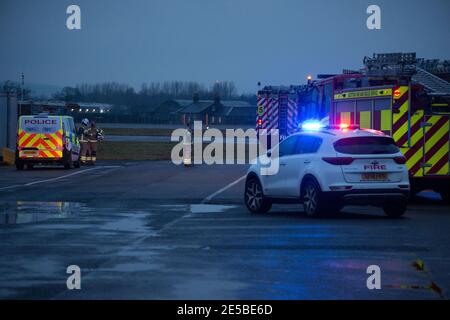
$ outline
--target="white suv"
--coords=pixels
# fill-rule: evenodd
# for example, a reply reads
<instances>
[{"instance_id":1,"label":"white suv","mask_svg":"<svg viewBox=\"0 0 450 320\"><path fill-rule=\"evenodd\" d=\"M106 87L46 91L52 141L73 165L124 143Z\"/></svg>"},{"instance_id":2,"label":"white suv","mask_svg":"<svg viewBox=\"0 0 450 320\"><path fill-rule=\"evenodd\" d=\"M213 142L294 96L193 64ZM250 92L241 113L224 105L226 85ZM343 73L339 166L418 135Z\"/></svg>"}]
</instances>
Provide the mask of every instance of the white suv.
<instances>
[{"instance_id":1,"label":"white suv","mask_svg":"<svg viewBox=\"0 0 450 320\"><path fill-rule=\"evenodd\" d=\"M250 167L246 179L244 200L249 211L256 213L263 213L269 211L273 203L302 202L306 213L311 216L316 216L338 212L346 204L381 206L388 217L399 217L406 211L410 188L408 172L405 164L406 160L392 138L378 131L362 129L331 127L331 126L313 131L302 131L290 136L274 148L278 148L279 158L279 172L274 175L261 175L261 163L267 163L267 159L258 162ZM271 157L275 152L268 151L267 157Z\"/></svg>"}]
</instances>

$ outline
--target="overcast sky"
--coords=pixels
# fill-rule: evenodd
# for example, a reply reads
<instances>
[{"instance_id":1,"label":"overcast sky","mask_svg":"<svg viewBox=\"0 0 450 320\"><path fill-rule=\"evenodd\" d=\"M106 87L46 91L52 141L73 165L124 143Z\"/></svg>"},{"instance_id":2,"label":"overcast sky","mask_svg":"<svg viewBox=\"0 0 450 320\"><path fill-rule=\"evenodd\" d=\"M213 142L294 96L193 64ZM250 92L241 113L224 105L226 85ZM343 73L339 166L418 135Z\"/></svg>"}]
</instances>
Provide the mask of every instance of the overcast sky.
<instances>
[{"instance_id":1,"label":"overcast sky","mask_svg":"<svg viewBox=\"0 0 450 320\"><path fill-rule=\"evenodd\" d=\"M60 86L109 81L128 83L138 88L144 82L171 80L192 80L207 84L217 80L233 80L241 92L255 92L258 80L265 84L286 84L303 83L307 74L340 72L343 68L357 68L361 66L363 57L376 52L417 52L420 57L450 59L450 0L368 0L127 0L38 0L0 0L0 79L19 80L21 71L25 73L26 81ZM371 4L378 4L382 10L382 30L371 31L366 28L366 9ZM81 7L82 30L69 31L66 27L66 7L74 3Z\"/></svg>"}]
</instances>

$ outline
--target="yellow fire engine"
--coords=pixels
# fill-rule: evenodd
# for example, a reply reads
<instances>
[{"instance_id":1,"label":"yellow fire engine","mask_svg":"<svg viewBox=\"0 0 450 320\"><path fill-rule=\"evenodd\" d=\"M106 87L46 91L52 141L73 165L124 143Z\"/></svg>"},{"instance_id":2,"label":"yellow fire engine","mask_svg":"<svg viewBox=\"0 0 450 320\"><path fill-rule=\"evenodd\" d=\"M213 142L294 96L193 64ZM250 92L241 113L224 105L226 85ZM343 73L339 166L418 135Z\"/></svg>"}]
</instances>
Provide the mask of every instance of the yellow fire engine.
<instances>
[{"instance_id":1,"label":"yellow fire engine","mask_svg":"<svg viewBox=\"0 0 450 320\"><path fill-rule=\"evenodd\" d=\"M308 80L308 84L299 86L279 87L268 86L258 92L257 120L256 129L279 129L281 138L291 134L304 120L329 118L329 124L341 124L356 125L362 128L378 130L392 136L406 157L413 193L426 189L432 189L440 193L447 202L450 194L449 147L450 83L432 73L429 62L416 58L415 53L379 54L364 60L366 68L358 72L347 71L339 75L323 75L314 81ZM441 66L437 60L432 60L443 74L450 74L450 69L448 61Z\"/></svg>"}]
</instances>

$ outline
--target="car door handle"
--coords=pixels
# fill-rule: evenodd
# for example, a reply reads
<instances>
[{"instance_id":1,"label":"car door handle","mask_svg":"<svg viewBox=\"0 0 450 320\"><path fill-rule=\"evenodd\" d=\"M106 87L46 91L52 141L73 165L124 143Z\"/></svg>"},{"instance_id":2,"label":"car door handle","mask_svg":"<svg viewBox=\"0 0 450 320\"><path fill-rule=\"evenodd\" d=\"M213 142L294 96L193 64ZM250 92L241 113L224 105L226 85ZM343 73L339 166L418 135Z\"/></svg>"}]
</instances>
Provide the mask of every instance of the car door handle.
<instances>
[{"instance_id":1,"label":"car door handle","mask_svg":"<svg viewBox=\"0 0 450 320\"><path fill-rule=\"evenodd\" d=\"M312 162L310 160L306 160L305 159L304 164L309 164Z\"/></svg>"},{"instance_id":2,"label":"car door handle","mask_svg":"<svg viewBox=\"0 0 450 320\"><path fill-rule=\"evenodd\" d=\"M286 166L288 164L286 163L280 163L280 166Z\"/></svg>"}]
</instances>

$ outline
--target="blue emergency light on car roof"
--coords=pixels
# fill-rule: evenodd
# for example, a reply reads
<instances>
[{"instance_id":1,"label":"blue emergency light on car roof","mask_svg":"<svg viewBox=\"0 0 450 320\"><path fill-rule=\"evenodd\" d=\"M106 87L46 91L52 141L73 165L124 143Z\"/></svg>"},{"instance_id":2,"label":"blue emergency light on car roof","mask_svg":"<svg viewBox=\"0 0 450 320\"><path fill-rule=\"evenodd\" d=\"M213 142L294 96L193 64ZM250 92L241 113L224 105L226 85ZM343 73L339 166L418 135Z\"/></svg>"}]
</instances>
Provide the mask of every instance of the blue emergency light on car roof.
<instances>
[{"instance_id":1,"label":"blue emergency light on car roof","mask_svg":"<svg viewBox=\"0 0 450 320\"><path fill-rule=\"evenodd\" d=\"M344 123L330 125L326 125L320 121L314 120L310 120L303 122L301 126L301 129L305 131L316 131L330 129L340 130L343 131L360 129L360 125L351 124L351 125Z\"/></svg>"},{"instance_id":2,"label":"blue emergency light on car roof","mask_svg":"<svg viewBox=\"0 0 450 320\"><path fill-rule=\"evenodd\" d=\"M320 121L310 120L312 121L306 121L302 123L301 128L302 130L309 131L317 131L325 127L324 126Z\"/></svg>"}]
</instances>

